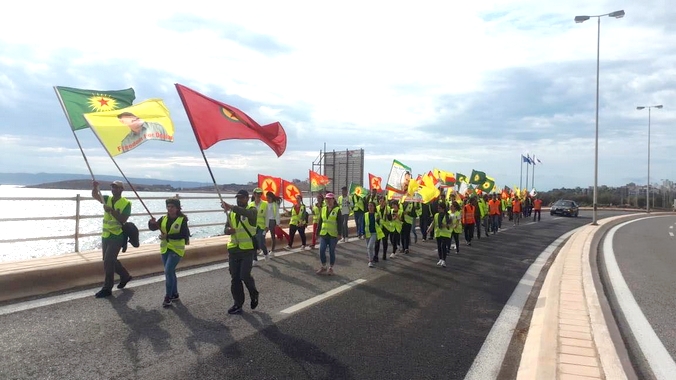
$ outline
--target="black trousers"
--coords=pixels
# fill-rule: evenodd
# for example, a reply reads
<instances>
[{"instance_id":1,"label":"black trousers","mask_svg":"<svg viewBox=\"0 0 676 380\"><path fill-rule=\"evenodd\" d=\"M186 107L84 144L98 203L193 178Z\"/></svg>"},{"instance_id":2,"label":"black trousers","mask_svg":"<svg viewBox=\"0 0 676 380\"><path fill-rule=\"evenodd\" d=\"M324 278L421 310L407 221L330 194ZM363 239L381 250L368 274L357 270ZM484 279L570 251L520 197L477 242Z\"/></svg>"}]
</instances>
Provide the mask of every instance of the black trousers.
<instances>
[{"instance_id":1,"label":"black trousers","mask_svg":"<svg viewBox=\"0 0 676 380\"><path fill-rule=\"evenodd\" d=\"M474 223L470 224L465 224L464 227L464 233L466 242L471 242L474 232Z\"/></svg>"},{"instance_id":2,"label":"black trousers","mask_svg":"<svg viewBox=\"0 0 676 380\"><path fill-rule=\"evenodd\" d=\"M230 252L228 261L229 263L229 269L231 276L231 291L235 306L236 305L241 307L245 301L244 284L248 290L250 297L254 297L258 295L254 279L251 274L251 270L252 270L254 250L250 250L248 251L242 251L235 253Z\"/></svg>"},{"instance_id":3,"label":"black trousers","mask_svg":"<svg viewBox=\"0 0 676 380\"><path fill-rule=\"evenodd\" d=\"M450 249L450 246L451 238L447 237L438 237L436 238L437 242L438 254L440 260L446 260Z\"/></svg>"},{"instance_id":4,"label":"black trousers","mask_svg":"<svg viewBox=\"0 0 676 380\"><path fill-rule=\"evenodd\" d=\"M306 236L305 231L306 227L305 225L301 226L294 225L290 225L289 228L289 246L293 246L295 235L297 231L300 235L302 247L306 245Z\"/></svg>"},{"instance_id":5,"label":"black trousers","mask_svg":"<svg viewBox=\"0 0 676 380\"><path fill-rule=\"evenodd\" d=\"M390 241L392 244L393 249L393 253L396 253L396 251L399 245L400 241L400 233L395 231L390 232Z\"/></svg>"},{"instance_id":6,"label":"black trousers","mask_svg":"<svg viewBox=\"0 0 676 380\"><path fill-rule=\"evenodd\" d=\"M412 225L408 223L404 222L402 225L401 240L402 249L405 249L403 250L409 249L410 243L411 231Z\"/></svg>"},{"instance_id":7,"label":"black trousers","mask_svg":"<svg viewBox=\"0 0 676 380\"><path fill-rule=\"evenodd\" d=\"M385 228L382 229L382 230L384 234L383 238L376 241L375 250L375 257L377 258L379 254L380 248L381 243L382 243L383 249L383 253L382 257L386 260L387 259L386 254L387 256L388 241L390 234L389 230Z\"/></svg>"},{"instance_id":8,"label":"black trousers","mask_svg":"<svg viewBox=\"0 0 676 380\"><path fill-rule=\"evenodd\" d=\"M124 240L108 239L102 239L102 247L105 277L104 282L103 289L112 290L114 282L114 276L116 272L119 275L121 282L127 279L131 276L118 259L119 252L124 244Z\"/></svg>"}]
</instances>

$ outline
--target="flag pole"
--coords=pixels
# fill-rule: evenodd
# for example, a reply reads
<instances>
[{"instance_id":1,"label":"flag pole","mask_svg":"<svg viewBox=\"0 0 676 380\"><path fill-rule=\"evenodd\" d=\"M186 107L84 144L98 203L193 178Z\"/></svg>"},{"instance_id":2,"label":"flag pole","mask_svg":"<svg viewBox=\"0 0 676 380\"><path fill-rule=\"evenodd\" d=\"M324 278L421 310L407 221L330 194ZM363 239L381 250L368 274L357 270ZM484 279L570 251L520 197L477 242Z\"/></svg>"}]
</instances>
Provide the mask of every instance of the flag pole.
<instances>
[{"instance_id":1,"label":"flag pole","mask_svg":"<svg viewBox=\"0 0 676 380\"><path fill-rule=\"evenodd\" d=\"M534 177L536 164L535 161L535 157L534 155L533 161L533 165L532 178L531 185L534 189L535 188L534 183Z\"/></svg>"},{"instance_id":2,"label":"flag pole","mask_svg":"<svg viewBox=\"0 0 676 380\"><path fill-rule=\"evenodd\" d=\"M520 182L519 186L520 190L522 188L523 180L523 160L524 157L521 153L520 160Z\"/></svg>"},{"instance_id":3,"label":"flag pole","mask_svg":"<svg viewBox=\"0 0 676 380\"><path fill-rule=\"evenodd\" d=\"M151 218L155 218L154 217L130 181L126 176L116 161L105 146L105 145L95 130L90 126L90 128L103 147L106 152L107 153L118 170L136 196L138 200L139 200L146 211Z\"/></svg>"},{"instance_id":4,"label":"flag pole","mask_svg":"<svg viewBox=\"0 0 676 380\"><path fill-rule=\"evenodd\" d=\"M73 128L72 122L69 116L62 99L60 94L55 86L53 86L57 97L67 119L74 137L80 150L87 167L87 168L90 173L92 180L96 180L95 179L93 172L79 140Z\"/></svg>"},{"instance_id":5,"label":"flag pole","mask_svg":"<svg viewBox=\"0 0 676 380\"><path fill-rule=\"evenodd\" d=\"M528 193L528 183L529 177L528 179L529 174L529 170L530 162L527 162L527 166L526 183L526 189Z\"/></svg>"}]
</instances>

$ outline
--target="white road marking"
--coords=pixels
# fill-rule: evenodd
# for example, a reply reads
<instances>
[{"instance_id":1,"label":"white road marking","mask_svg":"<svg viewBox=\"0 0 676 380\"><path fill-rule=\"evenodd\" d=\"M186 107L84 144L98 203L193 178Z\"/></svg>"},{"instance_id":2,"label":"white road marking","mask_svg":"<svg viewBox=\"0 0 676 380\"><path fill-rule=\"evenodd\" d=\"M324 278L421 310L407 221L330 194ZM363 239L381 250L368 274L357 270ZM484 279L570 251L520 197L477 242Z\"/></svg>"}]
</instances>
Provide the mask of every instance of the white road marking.
<instances>
[{"instance_id":1,"label":"white road marking","mask_svg":"<svg viewBox=\"0 0 676 380\"><path fill-rule=\"evenodd\" d=\"M618 266L613 248L613 239L616 232L621 228L631 223L649 218L644 218L636 220L628 221L611 228L603 242L603 254L612 288L615 292L619 306L623 313L638 344L650 366L657 379L672 379L676 369L676 363L664 346L646 318L628 286Z\"/></svg>"},{"instance_id":2,"label":"white road marking","mask_svg":"<svg viewBox=\"0 0 676 380\"><path fill-rule=\"evenodd\" d=\"M669 228L672 229L675 227L672 225L670 225Z\"/></svg>"},{"instance_id":3,"label":"white road marking","mask_svg":"<svg viewBox=\"0 0 676 380\"><path fill-rule=\"evenodd\" d=\"M322 301L323 300L337 294L356 286L367 281L363 279L358 279L349 283L314 297L290 307L283 310L279 313L290 314L298 311L305 308Z\"/></svg>"},{"instance_id":4,"label":"white road marking","mask_svg":"<svg viewBox=\"0 0 676 380\"><path fill-rule=\"evenodd\" d=\"M669 234L672 238L674 235L674 233L673 232L669 232Z\"/></svg>"},{"instance_id":5,"label":"white road marking","mask_svg":"<svg viewBox=\"0 0 676 380\"><path fill-rule=\"evenodd\" d=\"M558 238L546 248L530 266L519 282L491 329L465 378L475 380L497 379L501 367L524 306L543 267L553 252L562 245L567 238L579 230L582 226L563 235Z\"/></svg>"}]
</instances>

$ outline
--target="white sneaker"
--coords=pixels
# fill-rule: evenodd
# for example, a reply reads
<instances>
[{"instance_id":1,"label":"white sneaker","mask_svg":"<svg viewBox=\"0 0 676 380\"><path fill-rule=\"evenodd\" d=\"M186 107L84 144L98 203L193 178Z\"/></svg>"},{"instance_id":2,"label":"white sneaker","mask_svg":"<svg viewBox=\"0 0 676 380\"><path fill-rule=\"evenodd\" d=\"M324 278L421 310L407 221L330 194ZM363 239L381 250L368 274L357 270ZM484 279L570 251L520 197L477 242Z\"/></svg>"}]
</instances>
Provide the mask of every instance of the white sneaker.
<instances>
[{"instance_id":1,"label":"white sneaker","mask_svg":"<svg viewBox=\"0 0 676 380\"><path fill-rule=\"evenodd\" d=\"M391 258L395 257L396 254L395 253L391 253L389 257Z\"/></svg>"},{"instance_id":2,"label":"white sneaker","mask_svg":"<svg viewBox=\"0 0 676 380\"><path fill-rule=\"evenodd\" d=\"M446 266L446 264L444 260L441 261L441 266L445 268Z\"/></svg>"},{"instance_id":3,"label":"white sneaker","mask_svg":"<svg viewBox=\"0 0 676 380\"><path fill-rule=\"evenodd\" d=\"M269 251L269 256L270 258L274 257L274 252L273 251Z\"/></svg>"},{"instance_id":4,"label":"white sneaker","mask_svg":"<svg viewBox=\"0 0 676 380\"><path fill-rule=\"evenodd\" d=\"M452 245L451 245L450 249L452 250L456 250L456 245L454 244Z\"/></svg>"},{"instance_id":5,"label":"white sneaker","mask_svg":"<svg viewBox=\"0 0 676 380\"><path fill-rule=\"evenodd\" d=\"M437 264L435 265L440 266L442 262L441 258L437 263Z\"/></svg>"},{"instance_id":6,"label":"white sneaker","mask_svg":"<svg viewBox=\"0 0 676 380\"><path fill-rule=\"evenodd\" d=\"M368 265L369 268L373 268L375 267L373 263L374 262L369 262Z\"/></svg>"}]
</instances>

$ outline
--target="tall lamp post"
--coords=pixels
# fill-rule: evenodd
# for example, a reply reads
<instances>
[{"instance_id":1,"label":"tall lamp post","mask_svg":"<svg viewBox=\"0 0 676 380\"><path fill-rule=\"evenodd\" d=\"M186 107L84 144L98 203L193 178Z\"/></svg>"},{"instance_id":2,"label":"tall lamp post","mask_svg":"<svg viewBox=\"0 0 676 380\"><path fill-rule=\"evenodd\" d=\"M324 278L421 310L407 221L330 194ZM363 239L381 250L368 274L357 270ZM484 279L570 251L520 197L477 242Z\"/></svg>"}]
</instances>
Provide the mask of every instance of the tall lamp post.
<instances>
[{"instance_id":1,"label":"tall lamp post","mask_svg":"<svg viewBox=\"0 0 676 380\"><path fill-rule=\"evenodd\" d=\"M646 198L647 202L646 207L646 212L649 213L650 211L650 147L651 143L650 139L651 131L651 108L662 109L664 105L654 105L652 106L638 106L636 110L642 110L647 108L649 113L648 128L648 164L647 183Z\"/></svg>"},{"instance_id":2,"label":"tall lamp post","mask_svg":"<svg viewBox=\"0 0 676 380\"><path fill-rule=\"evenodd\" d=\"M591 18L597 18L598 22L597 37L597 59L596 82L596 102L595 125L595 155L593 201L593 208L592 225L598 225L597 220L597 198L598 176L598 124L599 102L599 72L600 50L600 18L606 16L617 18L622 18L625 14L624 10L620 10L606 14L591 16L576 16L573 20L577 23L581 23L590 19Z\"/></svg>"}]
</instances>

